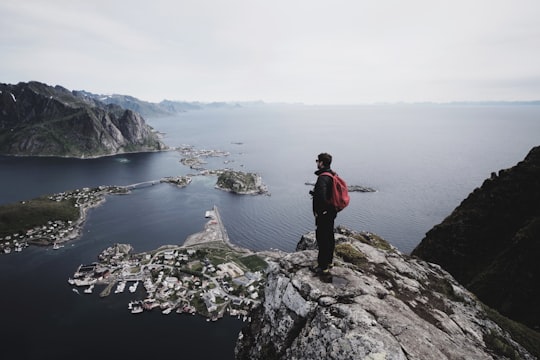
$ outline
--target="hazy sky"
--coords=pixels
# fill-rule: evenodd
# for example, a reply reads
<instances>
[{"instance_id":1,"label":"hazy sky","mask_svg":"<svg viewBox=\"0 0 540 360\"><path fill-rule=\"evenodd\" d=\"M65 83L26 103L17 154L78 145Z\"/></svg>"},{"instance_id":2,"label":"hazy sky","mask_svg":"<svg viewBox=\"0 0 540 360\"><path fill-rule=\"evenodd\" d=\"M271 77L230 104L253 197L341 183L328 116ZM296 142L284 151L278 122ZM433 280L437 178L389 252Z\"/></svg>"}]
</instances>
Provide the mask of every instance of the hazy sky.
<instances>
[{"instance_id":1,"label":"hazy sky","mask_svg":"<svg viewBox=\"0 0 540 360\"><path fill-rule=\"evenodd\" d=\"M369 0L298 0L154 0L150 1L126 0L1 0L0 5L0 82L7 83L35 80L76 90L133 95L143 100L158 102L164 99L195 101L233 101L302 102L310 104L328 104L415 101L540 100L540 0Z\"/></svg>"}]
</instances>

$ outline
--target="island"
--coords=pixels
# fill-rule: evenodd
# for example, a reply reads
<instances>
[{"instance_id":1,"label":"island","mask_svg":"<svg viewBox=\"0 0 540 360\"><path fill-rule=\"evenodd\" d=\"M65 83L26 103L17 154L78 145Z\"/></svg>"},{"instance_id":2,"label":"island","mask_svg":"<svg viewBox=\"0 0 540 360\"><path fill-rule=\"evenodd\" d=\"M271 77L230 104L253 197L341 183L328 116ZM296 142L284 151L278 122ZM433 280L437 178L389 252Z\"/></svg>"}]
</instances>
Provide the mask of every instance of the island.
<instances>
[{"instance_id":1,"label":"island","mask_svg":"<svg viewBox=\"0 0 540 360\"><path fill-rule=\"evenodd\" d=\"M206 169L202 165L206 164L204 158L211 157L226 157L230 155L230 153L225 151L218 150L196 149L191 145L184 144L175 149L182 155L180 162L184 165L189 167L192 169L202 171Z\"/></svg>"},{"instance_id":2,"label":"island","mask_svg":"<svg viewBox=\"0 0 540 360\"><path fill-rule=\"evenodd\" d=\"M267 267L267 263L261 254L254 253L249 250L237 247L230 243L226 230L222 223L217 207L207 211L204 216L209 219L202 231L188 237L182 245L171 245L163 246L153 251L133 254L131 245L125 244L117 244L104 250L98 257L99 261L86 265L81 264L68 281L73 287L73 291L80 294L79 288L84 288L83 293L92 293L95 286L102 286L100 297L109 296L114 288L114 294L125 292L126 287L133 295L133 299L127 304L127 308L133 315L156 309L167 315L172 312L180 313L197 314L207 317L208 321L214 321L227 314L250 321L249 315L250 310L259 305L265 279L262 271Z\"/></svg>"},{"instance_id":3,"label":"island","mask_svg":"<svg viewBox=\"0 0 540 360\"><path fill-rule=\"evenodd\" d=\"M190 176L171 176L169 177L165 177L160 180L160 182L165 183L170 183L175 185L181 188L185 187L191 183L192 181L192 177Z\"/></svg>"},{"instance_id":4,"label":"island","mask_svg":"<svg viewBox=\"0 0 540 360\"><path fill-rule=\"evenodd\" d=\"M228 191L239 194L249 194L253 195L262 194L269 194L267 186L263 184L261 176L257 174L238 171L225 170L219 173L216 185L216 188L226 191Z\"/></svg>"}]
</instances>

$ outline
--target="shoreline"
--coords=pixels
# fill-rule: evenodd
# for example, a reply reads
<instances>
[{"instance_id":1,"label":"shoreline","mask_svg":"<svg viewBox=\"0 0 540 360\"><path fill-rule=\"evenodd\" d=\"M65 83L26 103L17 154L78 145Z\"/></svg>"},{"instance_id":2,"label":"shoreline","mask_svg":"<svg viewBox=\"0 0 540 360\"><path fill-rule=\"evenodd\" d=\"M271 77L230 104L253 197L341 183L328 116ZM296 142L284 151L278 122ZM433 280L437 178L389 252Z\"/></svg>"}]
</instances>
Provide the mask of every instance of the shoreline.
<instances>
[{"instance_id":1,"label":"shoreline","mask_svg":"<svg viewBox=\"0 0 540 360\"><path fill-rule=\"evenodd\" d=\"M122 186L100 186L93 188L84 188L55 194L48 196L49 200L58 202L65 201L75 201L75 207L79 207L79 216L74 220L66 220L50 219L45 223L35 225L31 228L17 229L13 235L8 235L4 238L0 238L0 252L8 254L13 250L17 252L30 245L43 246L53 246L53 249L59 249L66 242L78 239L82 236L83 228L87 218L87 212L91 209L102 205L106 200L106 195L117 194L129 194L131 190L150 183L170 183L180 187L184 187L190 184L193 176L216 175L226 170L217 170L213 171L205 171L199 174L185 176L167 177L157 180L153 180L135 184ZM230 248L238 252L249 253L250 250L239 247L231 243L216 206L213 209L215 219L211 219L205 226L203 232L189 235L184 241L184 247L214 241L222 241ZM269 195L267 187L262 185L256 190L244 191L239 191L216 185L215 189L240 195ZM218 229L213 229L211 221L216 221ZM207 236L210 232L213 236ZM261 184L262 180L258 179ZM169 151L177 149L169 149Z\"/></svg>"},{"instance_id":2,"label":"shoreline","mask_svg":"<svg viewBox=\"0 0 540 360\"><path fill-rule=\"evenodd\" d=\"M0 156L13 157L25 157L48 158L53 158L74 159L87 160L118 156L119 155L137 154L144 153L153 153L173 151L177 149L168 147L163 149L149 150L144 150L128 152L120 152L112 154L108 154L91 156L79 156L57 155L47 155L25 154L0 154Z\"/></svg>"},{"instance_id":3,"label":"shoreline","mask_svg":"<svg viewBox=\"0 0 540 360\"><path fill-rule=\"evenodd\" d=\"M104 250L98 257L99 261L88 265L81 264L68 281L75 293L82 294L77 288L84 287L84 293L91 294L95 286L100 286L99 298L109 296L115 287L114 294L121 293L128 289L132 293L138 292L137 299L129 301L128 308L134 315L157 307L163 314L170 314L174 309L176 313L198 314L210 321L215 321L221 318L227 313L233 316L243 317L244 321L251 321L248 315L249 311L259 305L264 287L264 276L261 271L269 265L265 261L266 256L232 244L221 221L218 208L214 205L213 209L206 211L205 217L209 219L203 230L188 236L183 245L163 245L151 251L133 254L133 247L128 244L117 244ZM144 289L144 296L136 289L140 284Z\"/></svg>"},{"instance_id":4,"label":"shoreline","mask_svg":"<svg viewBox=\"0 0 540 360\"><path fill-rule=\"evenodd\" d=\"M105 194L99 201L93 204L85 206L80 206L79 209L80 213L79 218L76 222L72 224L73 230L67 233L67 234L53 243L57 244L61 244L69 241L74 240L82 236L82 232L85 222L87 218L87 214L90 209L96 208L100 206L106 202Z\"/></svg>"},{"instance_id":5,"label":"shoreline","mask_svg":"<svg viewBox=\"0 0 540 360\"><path fill-rule=\"evenodd\" d=\"M50 219L46 223L35 225L31 228L21 229L17 232L0 239L0 252L8 254L13 250L20 252L26 247L32 245L44 247L52 246L55 250L63 247L66 242L77 239L81 237L84 225L87 219L87 215L89 210L100 206L106 202L106 196L110 194L120 194L129 192L126 188L115 186L100 186L92 189L88 188L79 189L68 192L59 193L48 196L49 201L53 202L74 201L73 207L78 208L78 216L73 220L68 220ZM20 203L24 206L24 201Z\"/></svg>"}]
</instances>

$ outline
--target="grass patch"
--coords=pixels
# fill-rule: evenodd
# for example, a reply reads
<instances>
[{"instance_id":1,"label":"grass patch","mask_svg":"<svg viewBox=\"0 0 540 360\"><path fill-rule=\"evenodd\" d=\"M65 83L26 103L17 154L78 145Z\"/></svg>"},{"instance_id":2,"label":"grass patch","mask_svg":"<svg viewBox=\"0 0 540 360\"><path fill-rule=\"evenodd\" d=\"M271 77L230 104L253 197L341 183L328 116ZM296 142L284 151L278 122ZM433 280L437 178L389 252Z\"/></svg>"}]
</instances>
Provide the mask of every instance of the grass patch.
<instances>
[{"instance_id":1,"label":"grass patch","mask_svg":"<svg viewBox=\"0 0 540 360\"><path fill-rule=\"evenodd\" d=\"M248 255L250 256L243 257L238 259L242 264L246 266L249 270L253 272L257 271L261 271L267 268L268 264L263 259L256 255Z\"/></svg>"},{"instance_id":2,"label":"grass patch","mask_svg":"<svg viewBox=\"0 0 540 360\"><path fill-rule=\"evenodd\" d=\"M216 266L219 264L231 261L232 257L230 256L232 255L230 251L224 249L220 249L212 248L207 250L206 258L212 263L212 265Z\"/></svg>"},{"instance_id":3,"label":"grass patch","mask_svg":"<svg viewBox=\"0 0 540 360\"><path fill-rule=\"evenodd\" d=\"M499 356L503 356L506 358L513 360L521 360L519 353L514 349L512 345L507 342L503 337L499 335L495 332L490 330L489 334L484 334L483 339L487 347L492 350L495 354Z\"/></svg>"},{"instance_id":4,"label":"grass patch","mask_svg":"<svg viewBox=\"0 0 540 360\"><path fill-rule=\"evenodd\" d=\"M352 236L363 243L367 244L379 249L387 251L392 251L393 247L387 241L380 237L374 234L365 235L363 234L357 234Z\"/></svg>"},{"instance_id":5,"label":"grass patch","mask_svg":"<svg viewBox=\"0 0 540 360\"><path fill-rule=\"evenodd\" d=\"M208 313L206 305L204 302L205 301L201 299L198 293L197 293L193 299L191 301L191 305L196 309L197 313L203 316L208 316Z\"/></svg>"},{"instance_id":6,"label":"grass patch","mask_svg":"<svg viewBox=\"0 0 540 360\"><path fill-rule=\"evenodd\" d=\"M464 302L464 298L460 295L455 292L453 287L449 280L442 277L437 277L432 275L428 275L429 282L426 287L432 290L444 295L449 299L456 302Z\"/></svg>"},{"instance_id":7,"label":"grass patch","mask_svg":"<svg viewBox=\"0 0 540 360\"><path fill-rule=\"evenodd\" d=\"M358 250L350 244L346 243L342 243L335 246L335 254L340 257L346 262L350 263L356 266L361 267L367 263L367 260L363 253Z\"/></svg>"},{"instance_id":8,"label":"grass patch","mask_svg":"<svg viewBox=\"0 0 540 360\"><path fill-rule=\"evenodd\" d=\"M25 232L30 229L38 226L42 226L49 221L54 221L58 220L65 221L76 221L80 216L79 209L75 207L75 200L71 199L59 201L50 200L48 197L40 197L35 199L17 203L2 205L0 207L0 237L4 237L8 235Z\"/></svg>"},{"instance_id":9,"label":"grass patch","mask_svg":"<svg viewBox=\"0 0 540 360\"><path fill-rule=\"evenodd\" d=\"M512 338L526 349L537 358L540 358L540 333L539 333L520 323L512 320L500 314L495 310L483 304L483 308L490 319L496 323L502 328L511 334ZM504 355L512 359L515 357L508 356L506 353L513 353L515 350L504 340L495 334L492 336L484 336L484 340L488 346L501 355Z\"/></svg>"}]
</instances>

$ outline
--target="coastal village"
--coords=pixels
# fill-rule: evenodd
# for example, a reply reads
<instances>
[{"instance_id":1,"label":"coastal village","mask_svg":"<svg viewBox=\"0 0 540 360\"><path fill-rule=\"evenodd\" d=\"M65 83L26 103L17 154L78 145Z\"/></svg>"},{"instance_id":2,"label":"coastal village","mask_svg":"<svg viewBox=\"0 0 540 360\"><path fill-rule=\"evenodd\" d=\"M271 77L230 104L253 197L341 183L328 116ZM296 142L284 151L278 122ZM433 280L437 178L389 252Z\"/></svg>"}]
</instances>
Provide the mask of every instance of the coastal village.
<instances>
[{"instance_id":1,"label":"coastal village","mask_svg":"<svg viewBox=\"0 0 540 360\"><path fill-rule=\"evenodd\" d=\"M31 244L38 245L53 245L53 249L58 249L63 247L62 243L76 238L80 235L80 229L85 219L86 211L101 204L107 194L125 194L129 192L125 187L113 186L101 186L94 188L85 188L51 195L46 198L56 203L67 202L80 211L79 219L73 221L69 220L65 221L56 219L47 221L47 223L8 235L0 238L0 252L7 254L11 253L12 251L19 252ZM27 201L23 201L19 204L23 206L27 205Z\"/></svg>"},{"instance_id":2,"label":"coastal village","mask_svg":"<svg viewBox=\"0 0 540 360\"><path fill-rule=\"evenodd\" d=\"M127 308L131 313L136 314L156 309L164 314L179 313L197 314L207 317L208 321L214 321L227 314L249 321L248 313L254 307L258 306L264 280L262 271L267 265L263 259L247 250L236 248L228 242L228 237L219 217L218 209L215 207L204 214L210 220L206 223L204 231L190 236L182 246L167 245L151 252L132 254L132 246L125 244L117 244L104 250L99 256L99 262L80 266L68 281L77 293L91 293L101 286L100 296L103 297L128 291L134 294L134 298L127 304ZM145 291L137 291L141 286Z\"/></svg>"}]
</instances>

